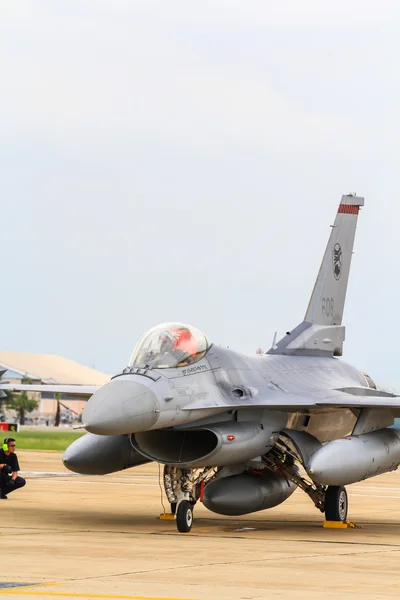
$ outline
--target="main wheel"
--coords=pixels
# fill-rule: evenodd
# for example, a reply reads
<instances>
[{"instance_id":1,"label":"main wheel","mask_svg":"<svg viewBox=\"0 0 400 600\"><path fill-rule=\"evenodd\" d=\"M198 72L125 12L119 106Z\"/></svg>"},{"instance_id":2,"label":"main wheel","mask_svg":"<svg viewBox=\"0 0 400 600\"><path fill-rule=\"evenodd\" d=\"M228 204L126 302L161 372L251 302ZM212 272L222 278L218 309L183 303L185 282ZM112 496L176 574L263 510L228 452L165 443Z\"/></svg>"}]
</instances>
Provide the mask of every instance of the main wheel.
<instances>
[{"instance_id":1,"label":"main wheel","mask_svg":"<svg viewBox=\"0 0 400 600\"><path fill-rule=\"evenodd\" d=\"M193 507L191 503L185 500L183 500L178 506L176 512L176 518L177 528L179 532L183 532L185 533L190 531L192 527L193 521Z\"/></svg>"},{"instance_id":2,"label":"main wheel","mask_svg":"<svg viewBox=\"0 0 400 600\"><path fill-rule=\"evenodd\" d=\"M348 511L348 499L346 490L344 486L329 486L326 493L325 500L325 516L327 521L340 521L344 522L346 520Z\"/></svg>"},{"instance_id":3,"label":"main wheel","mask_svg":"<svg viewBox=\"0 0 400 600\"><path fill-rule=\"evenodd\" d=\"M175 501L174 503L170 503L171 512L174 516L176 512L176 508L177 504Z\"/></svg>"}]
</instances>

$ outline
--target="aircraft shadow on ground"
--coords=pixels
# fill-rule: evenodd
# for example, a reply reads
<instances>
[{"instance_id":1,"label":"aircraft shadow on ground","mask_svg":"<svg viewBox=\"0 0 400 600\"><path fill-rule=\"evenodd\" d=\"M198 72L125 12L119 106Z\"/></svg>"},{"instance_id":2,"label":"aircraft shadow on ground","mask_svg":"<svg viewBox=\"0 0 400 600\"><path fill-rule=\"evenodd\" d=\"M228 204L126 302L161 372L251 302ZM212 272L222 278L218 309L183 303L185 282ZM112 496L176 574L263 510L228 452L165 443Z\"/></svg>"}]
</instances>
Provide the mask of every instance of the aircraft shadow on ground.
<instances>
[{"instance_id":1,"label":"aircraft shadow on ground","mask_svg":"<svg viewBox=\"0 0 400 600\"><path fill-rule=\"evenodd\" d=\"M36 529L67 532L100 532L104 531L127 534L144 533L150 533L177 534L175 522L160 520L157 515L135 514L133 507L131 513L124 512L119 514L108 510L90 507L83 509L78 506L73 506L68 509L54 505L41 508L36 506L19 505L13 513L16 517L16 528ZM325 539L329 538L329 532L322 527L323 521L311 520L306 517L302 519L297 515L284 519L280 516L275 519L268 518L255 520L247 517L226 519L210 514L196 519L192 532L200 534L235 535L250 535L259 533L289 536L310 535ZM355 519L362 529L356 531L356 535L389 531L393 534L396 530L400 531L400 524L393 513L392 519L379 522L375 520ZM10 514L8 527L13 527L13 519ZM22 520L16 513L22 513Z\"/></svg>"}]
</instances>

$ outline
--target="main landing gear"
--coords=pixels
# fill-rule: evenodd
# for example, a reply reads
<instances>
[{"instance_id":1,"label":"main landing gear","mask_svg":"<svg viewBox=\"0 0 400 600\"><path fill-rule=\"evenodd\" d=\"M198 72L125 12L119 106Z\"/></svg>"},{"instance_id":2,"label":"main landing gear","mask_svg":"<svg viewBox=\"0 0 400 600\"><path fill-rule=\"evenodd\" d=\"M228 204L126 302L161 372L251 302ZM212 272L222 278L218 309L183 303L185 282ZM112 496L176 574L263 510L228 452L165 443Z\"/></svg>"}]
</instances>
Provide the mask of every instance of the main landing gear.
<instances>
[{"instance_id":1,"label":"main landing gear","mask_svg":"<svg viewBox=\"0 0 400 600\"><path fill-rule=\"evenodd\" d=\"M346 490L344 486L328 486L320 485L308 480L301 475L295 461L300 463L304 467L302 455L280 438L275 446L263 459L267 467L274 471L279 471L288 481L292 481L310 497L316 507L323 513L325 513L325 520L324 527L353 527L355 526L347 521L348 507L348 498Z\"/></svg>"},{"instance_id":2,"label":"main landing gear","mask_svg":"<svg viewBox=\"0 0 400 600\"><path fill-rule=\"evenodd\" d=\"M216 472L216 468L191 469L186 469L165 465L163 478L165 492L171 507L171 512L175 517L178 532L187 533L191 530L193 523L193 510L196 503L201 498L203 489L206 483L213 479Z\"/></svg>"},{"instance_id":3,"label":"main landing gear","mask_svg":"<svg viewBox=\"0 0 400 600\"><path fill-rule=\"evenodd\" d=\"M348 510L348 498L346 490L344 486L328 486L325 495L325 515L326 521L337 521L346 522Z\"/></svg>"}]
</instances>

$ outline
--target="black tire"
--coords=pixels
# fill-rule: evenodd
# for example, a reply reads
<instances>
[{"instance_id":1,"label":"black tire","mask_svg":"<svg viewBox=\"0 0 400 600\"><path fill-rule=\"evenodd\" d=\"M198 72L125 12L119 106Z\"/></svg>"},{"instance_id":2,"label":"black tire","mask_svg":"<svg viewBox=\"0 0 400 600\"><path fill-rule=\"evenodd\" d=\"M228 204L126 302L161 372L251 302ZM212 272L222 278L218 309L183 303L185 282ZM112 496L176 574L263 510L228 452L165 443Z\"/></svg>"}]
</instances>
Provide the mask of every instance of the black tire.
<instances>
[{"instance_id":1,"label":"black tire","mask_svg":"<svg viewBox=\"0 0 400 600\"><path fill-rule=\"evenodd\" d=\"M175 502L170 504L171 513L174 515L175 515L176 511L177 502L176 504Z\"/></svg>"},{"instance_id":2,"label":"black tire","mask_svg":"<svg viewBox=\"0 0 400 600\"><path fill-rule=\"evenodd\" d=\"M178 506L176 512L176 520L177 528L179 532L186 533L190 531L192 527L193 521L193 506L189 501L183 500Z\"/></svg>"},{"instance_id":3,"label":"black tire","mask_svg":"<svg viewBox=\"0 0 400 600\"><path fill-rule=\"evenodd\" d=\"M327 521L338 521L345 522L347 518L348 508L348 499L346 490L344 486L329 486L326 493L325 500L325 517Z\"/></svg>"}]
</instances>

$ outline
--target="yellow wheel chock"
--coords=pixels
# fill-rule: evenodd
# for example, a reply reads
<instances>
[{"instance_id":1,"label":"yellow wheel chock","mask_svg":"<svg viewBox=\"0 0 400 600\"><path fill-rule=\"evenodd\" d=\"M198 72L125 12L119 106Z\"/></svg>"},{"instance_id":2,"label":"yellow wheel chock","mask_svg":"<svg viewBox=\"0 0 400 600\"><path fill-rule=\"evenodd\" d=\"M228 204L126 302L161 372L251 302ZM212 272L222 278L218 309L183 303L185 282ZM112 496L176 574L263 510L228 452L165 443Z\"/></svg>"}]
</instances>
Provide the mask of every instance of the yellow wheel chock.
<instances>
[{"instance_id":1,"label":"yellow wheel chock","mask_svg":"<svg viewBox=\"0 0 400 600\"><path fill-rule=\"evenodd\" d=\"M325 528L338 529L345 529L350 528L359 529L361 528L349 520L343 521L345 522L339 521L327 521L325 520L323 524L324 529Z\"/></svg>"},{"instance_id":2,"label":"yellow wheel chock","mask_svg":"<svg viewBox=\"0 0 400 600\"><path fill-rule=\"evenodd\" d=\"M170 513L161 513L158 518L161 520L164 520L173 521L175 518L174 514Z\"/></svg>"}]
</instances>

